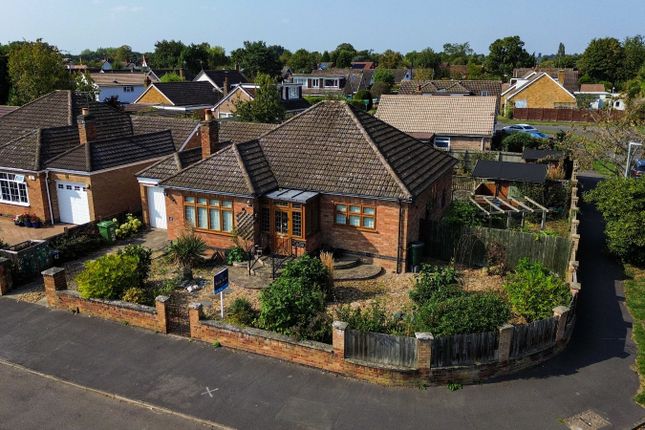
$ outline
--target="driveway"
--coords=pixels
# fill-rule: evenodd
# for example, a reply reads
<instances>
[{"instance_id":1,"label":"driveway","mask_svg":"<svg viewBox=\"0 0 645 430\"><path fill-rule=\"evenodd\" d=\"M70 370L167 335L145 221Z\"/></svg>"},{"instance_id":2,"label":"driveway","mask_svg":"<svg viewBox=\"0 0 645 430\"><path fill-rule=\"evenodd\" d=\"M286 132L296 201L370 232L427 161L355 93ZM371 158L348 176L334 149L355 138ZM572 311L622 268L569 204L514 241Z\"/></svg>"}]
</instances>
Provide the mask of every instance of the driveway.
<instances>
[{"instance_id":1,"label":"driveway","mask_svg":"<svg viewBox=\"0 0 645 430\"><path fill-rule=\"evenodd\" d=\"M272 359L142 330L118 324L0 298L0 358L83 385L154 404L235 428L295 429L409 429L428 428L451 429L564 429L567 418L581 413L594 414L612 428L627 429L645 418L645 411L631 400L639 386L637 375L631 370L636 350L631 338L631 320L624 303L621 266L603 252L602 219L592 207L583 203L581 222L582 239L580 249L582 291L579 303L579 317L571 343L564 353L539 367L504 378L450 392L445 386L424 389L390 388L353 380ZM593 186L597 178L580 178L584 189ZM579 421L580 428L593 428ZM29 413L16 409L11 414Z\"/></svg>"},{"instance_id":2,"label":"driveway","mask_svg":"<svg viewBox=\"0 0 645 430\"><path fill-rule=\"evenodd\" d=\"M4 217L0 217L0 237L6 244L13 245L30 240L40 240L48 238L64 232L66 228L74 226L70 224L61 224L49 225L38 228L21 227L15 225L11 218Z\"/></svg>"}]
</instances>

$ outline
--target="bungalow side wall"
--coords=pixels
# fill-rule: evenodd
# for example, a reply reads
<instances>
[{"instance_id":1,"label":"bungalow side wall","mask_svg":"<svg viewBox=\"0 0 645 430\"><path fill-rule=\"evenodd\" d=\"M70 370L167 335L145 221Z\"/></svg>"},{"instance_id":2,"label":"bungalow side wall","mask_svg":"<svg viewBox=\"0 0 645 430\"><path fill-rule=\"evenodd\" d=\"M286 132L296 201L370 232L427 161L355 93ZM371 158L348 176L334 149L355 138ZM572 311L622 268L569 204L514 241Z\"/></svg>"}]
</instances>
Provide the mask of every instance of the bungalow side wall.
<instances>
[{"instance_id":1,"label":"bungalow side wall","mask_svg":"<svg viewBox=\"0 0 645 430\"><path fill-rule=\"evenodd\" d=\"M49 213L46 191L46 182L44 173L20 173L25 175L25 182L27 189L29 203L26 205L7 203L4 202L0 203L0 215L12 216L28 213L37 216L46 222L51 221Z\"/></svg>"},{"instance_id":2,"label":"bungalow side wall","mask_svg":"<svg viewBox=\"0 0 645 430\"><path fill-rule=\"evenodd\" d=\"M576 100L557 84L547 77L544 77L530 85L513 97L506 100L505 106L513 108L517 100L526 100L526 108L555 108L564 105L574 109L577 105Z\"/></svg>"},{"instance_id":3,"label":"bungalow side wall","mask_svg":"<svg viewBox=\"0 0 645 430\"><path fill-rule=\"evenodd\" d=\"M141 210L141 202L139 186L135 174L154 163L152 161L97 174L91 176L91 185L90 187L94 210L92 214L92 219L98 219L110 217L123 212L136 212Z\"/></svg>"},{"instance_id":4,"label":"bungalow side wall","mask_svg":"<svg viewBox=\"0 0 645 430\"><path fill-rule=\"evenodd\" d=\"M457 150L471 150L478 151L482 150L482 141L483 143L483 150L491 150L491 145L492 137L473 137L455 136L450 137L450 148Z\"/></svg>"},{"instance_id":5,"label":"bungalow side wall","mask_svg":"<svg viewBox=\"0 0 645 430\"><path fill-rule=\"evenodd\" d=\"M220 118L221 113L233 114L236 110L236 103L243 101L249 101L252 99L244 91L238 90L233 95L214 110L213 114L216 119Z\"/></svg>"},{"instance_id":6,"label":"bungalow side wall","mask_svg":"<svg viewBox=\"0 0 645 430\"><path fill-rule=\"evenodd\" d=\"M94 200L94 190L91 184L91 180L89 176L56 172L50 172L49 176L50 182L49 182L51 202L55 221L60 222L60 213L58 205L57 192L57 181L62 181L83 184L87 189L87 193L90 217L91 221L95 219Z\"/></svg>"}]
</instances>

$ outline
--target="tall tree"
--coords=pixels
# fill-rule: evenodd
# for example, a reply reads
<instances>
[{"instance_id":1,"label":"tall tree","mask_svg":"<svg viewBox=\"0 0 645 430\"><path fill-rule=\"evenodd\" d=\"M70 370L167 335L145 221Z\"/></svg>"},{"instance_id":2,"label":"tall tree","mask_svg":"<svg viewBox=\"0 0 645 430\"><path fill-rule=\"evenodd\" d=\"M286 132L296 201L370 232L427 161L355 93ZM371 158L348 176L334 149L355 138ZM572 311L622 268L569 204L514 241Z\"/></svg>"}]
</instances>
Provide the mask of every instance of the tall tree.
<instances>
[{"instance_id":1,"label":"tall tree","mask_svg":"<svg viewBox=\"0 0 645 430\"><path fill-rule=\"evenodd\" d=\"M288 62L288 66L290 67L292 71L300 73L305 73L310 72L316 68L318 62L316 56L305 49L299 49L293 53Z\"/></svg>"},{"instance_id":2,"label":"tall tree","mask_svg":"<svg viewBox=\"0 0 645 430\"><path fill-rule=\"evenodd\" d=\"M272 77L266 74L261 73L256 76L256 82L259 86L257 90L254 100L248 101L241 101L236 104L236 109L235 116L242 121L251 122L274 123L279 123L284 120L285 110L281 102L280 96L276 85Z\"/></svg>"},{"instance_id":3,"label":"tall tree","mask_svg":"<svg viewBox=\"0 0 645 430\"><path fill-rule=\"evenodd\" d=\"M181 55L186 46L183 42L172 40L163 40L155 42L155 50L153 54L152 63L154 67L163 68L174 68L181 67Z\"/></svg>"},{"instance_id":4,"label":"tall tree","mask_svg":"<svg viewBox=\"0 0 645 430\"><path fill-rule=\"evenodd\" d=\"M230 59L226 56L226 52L224 48L220 46L210 46L208 50L208 69L216 69L227 65Z\"/></svg>"},{"instance_id":5,"label":"tall tree","mask_svg":"<svg viewBox=\"0 0 645 430\"><path fill-rule=\"evenodd\" d=\"M272 77L280 76L282 65L279 59L280 55L284 52L284 48L276 46L267 46L264 41L254 41L256 42L245 41L243 48L238 48L231 53L231 60L237 64L244 71L247 76L252 78L261 73L270 75Z\"/></svg>"},{"instance_id":6,"label":"tall tree","mask_svg":"<svg viewBox=\"0 0 645 430\"><path fill-rule=\"evenodd\" d=\"M593 81L606 81L615 85L622 77L625 58L625 54L624 49L619 40L615 38L598 38L591 41L580 58L579 65L585 79Z\"/></svg>"},{"instance_id":7,"label":"tall tree","mask_svg":"<svg viewBox=\"0 0 645 430\"><path fill-rule=\"evenodd\" d=\"M400 52L394 51L390 49L384 51L380 57L379 65L387 69L395 69L401 66L403 62L403 57Z\"/></svg>"},{"instance_id":8,"label":"tall tree","mask_svg":"<svg viewBox=\"0 0 645 430\"><path fill-rule=\"evenodd\" d=\"M115 48L112 57L113 63L127 63L134 58L132 48L128 45L122 45L122 46Z\"/></svg>"},{"instance_id":9,"label":"tall tree","mask_svg":"<svg viewBox=\"0 0 645 430\"><path fill-rule=\"evenodd\" d=\"M635 36L625 38L623 45L625 57L624 66L624 74L623 79L631 79L635 78L641 68L645 63L645 37L641 35L637 35Z\"/></svg>"},{"instance_id":10,"label":"tall tree","mask_svg":"<svg viewBox=\"0 0 645 430\"><path fill-rule=\"evenodd\" d=\"M470 46L470 42L466 42L462 43L447 43L443 45L443 54L445 61L451 64L461 64L459 65L467 64L469 58L474 54L474 50Z\"/></svg>"},{"instance_id":11,"label":"tall tree","mask_svg":"<svg viewBox=\"0 0 645 430\"><path fill-rule=\"evenodd\" d=\"M208 67L208 63L210 55L210 47L208 43L203 43L199 44L191 44L183 48L180 55L180 64L187 70L193 74L196 74L204 68Z\"/></svg>"},{"instance_id":12,"label":"tall tree","mask_svg":"<svg viewBox=\"0 0 645 430\"><path fill-rule=\"evenodd\" d=\"M9 75L12 85L10 99L11 104L21 105L50 92L59 89L73 89L73 83L69 73L64 66L62 56L57 48L44 42L40 38L34 42L24 42L12 45L9 53L8 64Z\"/></svg>"},{"instance_id":13,"label":"tall tree","mask_svg":"<svg viewBox=\"0 0 645 430\"><path fill-rule=\"evenodd\" d=\"M335 50L330 53L330 61L334 62L336 67L343 68L350 67L354 57L355 57L357 52L353 45L349 43L342 43L337 46Z\"/></svg>"},{"instance_id":14,"label":"tall tree","mask_svg":"<svg viewBox=\"0 0 645 430\"><path fill-rule=\"evenodd\" d=\"M0 44L0 104L6 104L9 96L10 88L10 81L8 71L8 58L9 46L4 45Z\"/></svg>"},{"instance_id":15,"label":"tall tree","mask_svg":"<svg viewBox=\"0 0 645 430\"><path fill-rule=\"evenodd\" d=\"M485 67L489 73L506 81L512 74L513 69L519 67L531 67L535 65L535 57L529 54L524 48L524 43L519 36L510 36L502 39L498 39L491 44L489 50L489 54L486 60Z\"/></svg>"},{"instance_id":16,"label":"tall tree","mask_svg":"<svg viewBox=\"0 0 645 430\"><path fill-rule=\"evenodd\" d=\"M566 49L564 43L560 42L558 48L557 55L556 53L555 63L556 67L566 67L563 65L566 54Z\"/></svg>"},{"instance_id":17,"label":"tall tree","mask_svg":"<svg viewBox=\"0 0 645 430\"><path fill-rule=\"evenodd\" d=\"M441 58L440 54L436 53L430 48L428 47L419 52L415 51L408 52L405 56L404 64L408 67L420 69L431 69L436 70L440 66L441 62Z\"/></svg>"}]
</instances>

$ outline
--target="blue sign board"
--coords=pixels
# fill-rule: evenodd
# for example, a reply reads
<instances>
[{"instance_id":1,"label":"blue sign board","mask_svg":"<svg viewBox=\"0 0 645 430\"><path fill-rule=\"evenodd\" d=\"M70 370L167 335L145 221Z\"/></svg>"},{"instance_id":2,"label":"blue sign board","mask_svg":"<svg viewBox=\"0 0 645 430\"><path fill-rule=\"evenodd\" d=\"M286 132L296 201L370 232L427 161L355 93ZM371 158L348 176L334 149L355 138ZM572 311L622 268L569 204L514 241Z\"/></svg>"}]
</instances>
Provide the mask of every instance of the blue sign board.
<instances>
[{"instance_id":1,"label":"blue sign board","mask_svg":"<svg viewBox=\"0 0 645 430\"><path fill-rule=\"evenodd\" d=\"M219 271L214 274L214 294L220 293L227 289L229 285L228 268L225 267Z\"/></svg>"}]
</instances>

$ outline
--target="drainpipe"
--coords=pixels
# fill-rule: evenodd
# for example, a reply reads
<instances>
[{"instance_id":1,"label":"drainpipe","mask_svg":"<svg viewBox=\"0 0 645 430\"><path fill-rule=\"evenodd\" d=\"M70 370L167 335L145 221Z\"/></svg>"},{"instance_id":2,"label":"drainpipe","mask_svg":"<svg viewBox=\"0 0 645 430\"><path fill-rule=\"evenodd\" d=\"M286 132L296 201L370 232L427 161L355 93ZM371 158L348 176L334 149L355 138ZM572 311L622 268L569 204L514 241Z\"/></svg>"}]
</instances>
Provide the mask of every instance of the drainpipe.
<instances>
[{"instance_id":1,"label":"drainpipe","mask_svg":"<svg viewBox=\"0 0 645 430\"><path fill-rule=\"evenodd\" d=\"M399 220L398 227L397 250L397 261L396 268L397 274L401 272L400 266L401 258L401 240L403 224L402 225L403 211L403 207L400 199L398 199L399 207Z\"/></svg>"},{"instance_id":2,"label":"drainpipe","mask_svg":"<svg viewBox=\"0 0 645 430\"><path fill-rule=\"evenodd\" d=\"M46 192L47 196L50 219L51 224L54 225L54 221L52 205L51 200L50 190L50 186L48 177L49 171L46 171Z\"/></svg>"}]
</instances>

